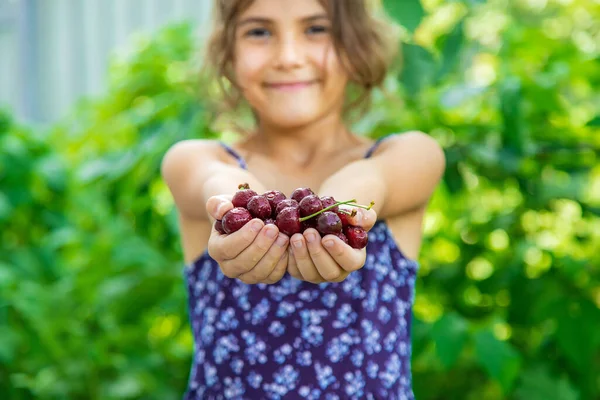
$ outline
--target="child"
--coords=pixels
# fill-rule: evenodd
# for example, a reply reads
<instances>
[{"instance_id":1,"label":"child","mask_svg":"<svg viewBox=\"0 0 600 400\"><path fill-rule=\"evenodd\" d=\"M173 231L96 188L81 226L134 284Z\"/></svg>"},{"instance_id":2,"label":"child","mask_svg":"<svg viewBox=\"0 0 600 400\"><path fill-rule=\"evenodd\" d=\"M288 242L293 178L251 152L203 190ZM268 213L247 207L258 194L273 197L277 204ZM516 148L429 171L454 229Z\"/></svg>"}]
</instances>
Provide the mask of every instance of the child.
<instances>
[{"instance_id":1,"label":"child","mask_svg":"<svg viewBox=\"0 0 600 400\"><path fill-rule=\"evenodd\" d=\"M363 89L365 94L383 81L390 59L385 28L370 15L364 0L216 0L217 24L209 49L209 61L231 84L231 97L238 95L250 106L256 118L256 130L232 147L211 140L193 140L176 143L164 157L162 172L178 208L186 268L190 318L195 339L194 358L185 399L412 399L410 318L423 216L429 199L443 174L444 152L428 135L418 132L392 135L376 142L352 134L343 122L349 84ZM288 238L274 225L256 219L230 235L220 235L212 225L233 207L231 199L242 182L258 193L276 189L289 196L295 188L308 187L320 196L332 196L338 200L357 199L358 204L376 203L370 211L358 208L352 223L370 231L368 247L355 250L331 234L320 239L314 228Z\"/></svg>"}]
</instances>

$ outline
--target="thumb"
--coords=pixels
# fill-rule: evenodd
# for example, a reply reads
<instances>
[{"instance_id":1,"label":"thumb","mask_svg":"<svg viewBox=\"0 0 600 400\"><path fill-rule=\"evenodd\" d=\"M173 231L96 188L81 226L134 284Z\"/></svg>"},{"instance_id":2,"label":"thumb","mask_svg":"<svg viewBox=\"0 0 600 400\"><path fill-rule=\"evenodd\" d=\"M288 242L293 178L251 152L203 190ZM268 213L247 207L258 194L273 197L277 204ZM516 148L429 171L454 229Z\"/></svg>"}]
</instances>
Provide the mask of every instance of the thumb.
<instances>
[{"instance_id":1,"label":"thumb","mask_svg":"<svg viewBox=\"0 0 600 400\"><path fill-rule=\"evenodd\" d=\"M231 202L232 196L230 195L217 195L209 198L206 204L206 210L209 215L214 219L218 220L222 219L225 213L234 208Z\"/></svg>"},{"instance_id":2,"label":"thumb","mask_svg":"<svg viewBox=\"0 0 600 400\"><path fill-rule=\"evenodd\" d=\"M349 218L351 224L353 225L362 227L365 231L369 231L375 224L377 220L377 214L373 209L367 210L359 208L354 208L357 212L355 216Z\"/></svg>"}]
</instances>

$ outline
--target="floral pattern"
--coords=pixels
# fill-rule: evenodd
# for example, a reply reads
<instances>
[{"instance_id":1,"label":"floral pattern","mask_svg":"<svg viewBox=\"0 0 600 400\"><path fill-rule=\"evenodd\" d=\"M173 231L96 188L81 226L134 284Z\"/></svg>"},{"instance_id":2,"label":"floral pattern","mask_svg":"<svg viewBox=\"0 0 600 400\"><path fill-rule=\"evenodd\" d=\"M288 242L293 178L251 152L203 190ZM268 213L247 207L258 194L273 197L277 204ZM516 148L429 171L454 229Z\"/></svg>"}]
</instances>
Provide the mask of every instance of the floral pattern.
<instances>
[{"instance_id":1,"label":"floral pattern","mask_svg":"<svg viewBox=\"0 0 600 400\"><path fill-rule=\"evenodd\" d=\"M378 221L369 234L366 263L363 268L350 274L344 282L315 285L297 280L286 274L277 284L248 285L238 280L225 277L217 264L206 252L184 270L188 291L190 319L195 340L194 357L185 399L371 399L408 400L414 398L411 385L411 318L417 263L403 256L384 221Z\"/></svg>"}]
</instances>

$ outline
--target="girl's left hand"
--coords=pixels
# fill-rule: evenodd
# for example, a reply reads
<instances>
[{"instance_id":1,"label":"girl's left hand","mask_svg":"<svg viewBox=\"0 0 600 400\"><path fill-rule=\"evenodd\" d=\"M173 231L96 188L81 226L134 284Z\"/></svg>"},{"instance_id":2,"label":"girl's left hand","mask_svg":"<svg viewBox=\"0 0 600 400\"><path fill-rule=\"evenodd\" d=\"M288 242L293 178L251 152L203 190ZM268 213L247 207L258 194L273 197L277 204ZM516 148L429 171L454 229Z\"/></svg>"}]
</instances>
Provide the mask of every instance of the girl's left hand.
<instances>
[{"instance_id":1,"label":"girl's left hand","mask_svg":"<svg viewBox=\"0 0 600 400\"><path fill-rule=\"evenodd\" d=\"M311 228L306 230L303 234L299 233L292 236L290 240L288 266L288 273L295 278L313 283L334 282L341 282L352 272L363 267L366 259L366 248L360 249L354 249L334 235L327 235L321 238L317 230ZM351 225L360 226L368 232L378 219L374 210L357 209L357 215L350 219Z\"/></svg>"}]
</instances>

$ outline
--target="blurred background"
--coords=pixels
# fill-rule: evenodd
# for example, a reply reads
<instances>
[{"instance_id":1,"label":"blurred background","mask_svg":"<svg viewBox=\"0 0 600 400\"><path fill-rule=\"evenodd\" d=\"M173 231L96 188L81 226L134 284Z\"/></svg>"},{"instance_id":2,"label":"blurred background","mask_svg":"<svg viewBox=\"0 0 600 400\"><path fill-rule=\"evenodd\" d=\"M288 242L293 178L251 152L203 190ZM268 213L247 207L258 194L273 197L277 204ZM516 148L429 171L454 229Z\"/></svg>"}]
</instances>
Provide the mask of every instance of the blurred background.
<instances>
[{"instance_id":1,"label":"blurred background","mask_svg":"<svg viewBox=\"0 0 600 400\"><path fill-rule=\"evenodd\" d=\"M186 0L0 0L0 399L180 399L186 386L193 348L188 320L175 208L158 170L167 147L182 139L208 137L231 141L235 136L225 128L227 121L212 121L206 103L215 93L215 84L199 75L202 41L207 31L211 2ZM418 400L465 399L600 400L600 92L600 0L382 0L384 8L402 27L402 68L391 72L382 91L375 92L373 109L352 127L357 133L375 138L413 128L432 134L444 148L449 166L427 212L413 324L413 377Z\"/></svg>"}]
</instances>

